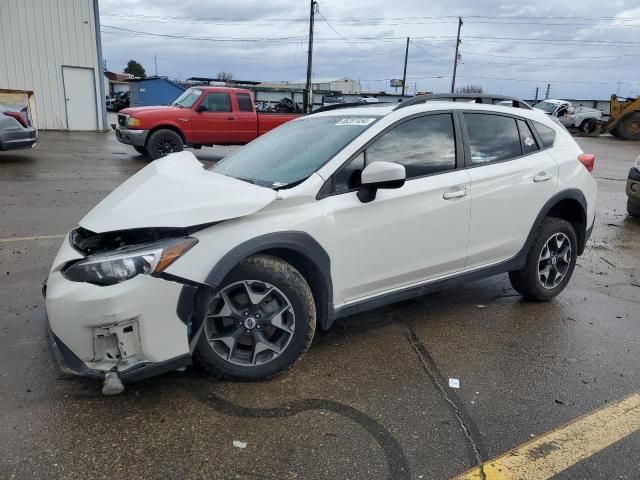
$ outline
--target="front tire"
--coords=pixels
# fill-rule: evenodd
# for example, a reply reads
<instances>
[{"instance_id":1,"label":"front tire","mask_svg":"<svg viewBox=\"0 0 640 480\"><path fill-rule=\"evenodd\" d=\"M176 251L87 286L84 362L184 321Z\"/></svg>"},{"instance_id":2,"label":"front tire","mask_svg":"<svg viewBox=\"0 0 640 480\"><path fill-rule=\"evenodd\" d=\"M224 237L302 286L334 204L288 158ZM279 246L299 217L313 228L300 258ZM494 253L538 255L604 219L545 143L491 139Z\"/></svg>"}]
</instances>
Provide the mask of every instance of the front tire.
<instances>
[{"instance_id":1,"label":"front tire","mask_svg":"<svg viewBox=\"0 0 640 480\"><path fill-rule=\"evenodd\" d=\"M169 154L182 151L184 148L183 142L181 136L175 131L167 129L161 129L152 133L148 139L145 147L150 157L154 160L161 158Z\"/></svg>"},{"instance_id":2,"label":"front tire","mask_svg":"<svg viewBox=\"0 0 640 480\"><path fill-rule=\"evenodd\" d=\"M520 270L509 272L509 279L514 289L528 299L538 301L548 301L558 295L567 285L575 268L578 247L576 233L571 223L562 219L547 217L543 221L533 240L528 252L525 267Z\"/></svg>"},{"instance_id":3,"label":"front tire","mask_svg":"<svg viewBox=\"0 0 640 480\"><path fill-rule=\"evenodd\" d=\"M149 155L148 152L145 147L139 146L133 146L133 147L140 155L147 156Z\"/></svg>"},{"instance_id":4,"label":"front tire","mask_svg":"<svg viewBox=\"0 0 640 480\"><path fill-rule=\"evenodd\" d=\"M640 205L635 204L628 200L627 203L627 210L629 215L635 217L640 218Z\"/></svg>"},{"instance_id":5,"label":"front tire","mask_svg":"<svg viewBox=\"0 0 640 480\"><path fill-rule=\"evenodd\" d=\"M210 303L194 354L194 360L215 377L226 379L252 381L267 379L282 373L291 367L308 349L315 333L316 317L315 305L311 290L303 276L291 265L276 257L265 255L257 255L245 259L231 271Z\"/></svg>"}]
</instances>

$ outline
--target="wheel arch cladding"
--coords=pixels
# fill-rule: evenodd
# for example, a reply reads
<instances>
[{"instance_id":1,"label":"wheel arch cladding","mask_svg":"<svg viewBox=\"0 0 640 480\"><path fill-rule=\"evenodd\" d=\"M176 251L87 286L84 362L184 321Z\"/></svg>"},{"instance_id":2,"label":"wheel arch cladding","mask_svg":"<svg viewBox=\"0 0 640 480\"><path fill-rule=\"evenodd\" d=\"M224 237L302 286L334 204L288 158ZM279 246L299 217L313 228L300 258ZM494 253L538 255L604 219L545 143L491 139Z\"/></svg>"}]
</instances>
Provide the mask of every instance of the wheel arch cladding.
<instances>
[{"instance_id":1,"label":"wheel arch cladding","mask_svg":"<svg viewBox=\"0 0 640 480\"><path fill-rule=\"evenodd\" d=\"M208 303L228 274L244 259L257 254L271 255L289 263L301 273L311 288L316 306L318 327L326 330L330 327L334 319L333 296L333 287L331 277L330 258L322 246L309 235L303 232L279 232L256 237L241 244L231 250L212 268L205 281L206 285L196 286L185 285L182 290L178 304L178 316L188 325L192 323L191 333L195 332L205 314Z\"/></svg>"},{"instance_id":2,"label":"wheel arch cladding","mask_svg":"<svg viewBox=\"0 0 640 480\"><path fill-rule=\"evenodd\" d=\"M571 223L575 230L578 241L578 255L582 254L585 248L587 239L587 221L586 217L587 207L586 199L583 193L577 189L569 189L559 192L548 200L541 210L535 222L527 240L526 248L528 249L532 241L544 218L551 217L563 219Z\"/></svg>"}]
</instances>

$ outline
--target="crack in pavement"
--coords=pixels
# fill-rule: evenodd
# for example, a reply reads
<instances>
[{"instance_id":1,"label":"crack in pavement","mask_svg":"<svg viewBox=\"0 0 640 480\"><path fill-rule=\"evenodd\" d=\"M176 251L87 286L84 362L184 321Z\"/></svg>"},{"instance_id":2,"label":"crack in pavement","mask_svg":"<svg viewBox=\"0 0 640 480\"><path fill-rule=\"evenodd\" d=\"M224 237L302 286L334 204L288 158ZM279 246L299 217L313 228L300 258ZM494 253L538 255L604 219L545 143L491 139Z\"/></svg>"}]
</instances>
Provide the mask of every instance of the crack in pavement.
<instances>
[{"instance_id":1,"label":"crack in pavement","mask_svg":"<svg viewBox=\"0 0 640 480\"><path fill-rule=\"evenodd\" d=\"M406 332L409 342L416 353L424 369L445 400L450 406L452 411L458 422L471 450L480 473L480 480L486 480L483 461L484 448L479 433L473 420L455 393L447 391L444 386L444 378L440 372L435 362L411 325L405 322L402 322L406 328Z\"/></svg>"}]
</instances>

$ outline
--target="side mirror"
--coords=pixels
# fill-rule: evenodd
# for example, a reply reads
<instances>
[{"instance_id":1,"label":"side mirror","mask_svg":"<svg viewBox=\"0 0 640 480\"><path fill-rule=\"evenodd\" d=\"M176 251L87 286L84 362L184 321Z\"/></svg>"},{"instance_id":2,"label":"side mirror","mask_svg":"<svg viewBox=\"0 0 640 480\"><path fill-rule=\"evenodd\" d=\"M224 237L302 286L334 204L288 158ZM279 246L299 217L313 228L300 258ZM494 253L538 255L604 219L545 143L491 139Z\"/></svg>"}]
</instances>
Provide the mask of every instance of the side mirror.
<instances>
[{"instance_id":1,"label":"side mirror","mask_svg":"<svg viewBox=\"0 0 640 480\"><path fill-rule=\"evenodd\" d=\"M203 104L201 104L197 106L195 111L198 113L204 112L209 110L208 109L204 104Z\"/></svg>"},{"instance_id":2,"label":"side mirror","mask_svg":"<svg viewBox=\"0 0 640 480\"><path fill-rule=\"evenodd\" d=\"M370 202L376 198L377 189L393 189L402 187L406 179L406 172L404 166L396 163L381 161L370 163L361 173L361 188L356 195L362 203L366 203Z\"/></svg>"}]
</instances>

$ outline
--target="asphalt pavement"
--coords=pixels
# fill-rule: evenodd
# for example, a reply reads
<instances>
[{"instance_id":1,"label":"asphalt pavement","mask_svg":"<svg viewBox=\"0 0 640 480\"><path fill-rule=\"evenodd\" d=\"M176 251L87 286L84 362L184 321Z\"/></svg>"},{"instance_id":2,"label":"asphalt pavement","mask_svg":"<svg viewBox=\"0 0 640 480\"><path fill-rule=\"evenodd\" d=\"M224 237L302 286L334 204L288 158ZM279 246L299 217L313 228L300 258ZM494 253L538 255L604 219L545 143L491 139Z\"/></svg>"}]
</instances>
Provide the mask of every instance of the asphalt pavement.
<instances>
[{"instance_id":1,"label":"asphalt pavement","mask_svg":"<svg viewBox=\"0 0 640 480\"><path fill-rule=\"evenodd\" d=\"M102 397L99 383L63 375L57 368L46 341L41 283L65 234L92 207L129 176L148 164L148 160L115 141L113 134L42 132L38 145L32 150L0 154L0 479L183 478L240 479L447 479L455 476L576 419L640 391L640 221L626 217L625 180L634 158L640 153L640 144L607 137L577 139L584 149L597 155L595 174L600 188L595 230L567 289L551 303L524 302L502 275L339 320L329 332L318 334L308 354L287 374L263 383L220 382L195 367L131 385L118 397ZM636 431L556 475L563 479L638 479L640 434ZM205 162L215 161L234 149L227 146L194 151ZM460 388L450 388L449 379L459 379Z\"/></svg>"}]
</instances>

